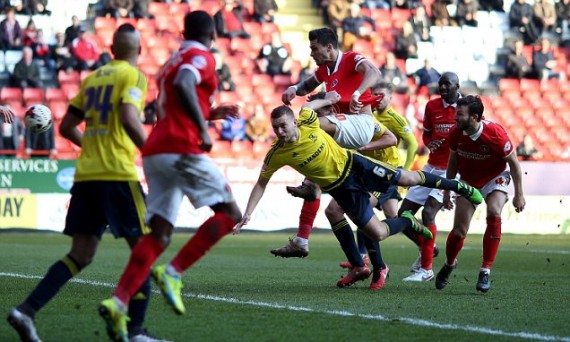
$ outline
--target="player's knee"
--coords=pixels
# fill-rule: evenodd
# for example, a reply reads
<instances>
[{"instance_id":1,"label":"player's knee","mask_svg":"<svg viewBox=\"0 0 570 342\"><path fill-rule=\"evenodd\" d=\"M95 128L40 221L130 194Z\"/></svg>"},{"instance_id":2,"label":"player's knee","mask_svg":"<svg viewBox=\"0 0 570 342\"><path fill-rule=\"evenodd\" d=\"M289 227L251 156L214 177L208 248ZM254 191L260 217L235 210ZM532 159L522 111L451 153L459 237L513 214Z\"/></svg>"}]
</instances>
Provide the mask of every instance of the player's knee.
<instances>
[{"instance_id":1,"label":"player's knee","mask_svg":"<svg viewBox=\"0 0 570 342\"><path fill-rule=\"evenodd\" d=\"M451 234L454 234L457 238L461 239L465 239L468 230L468 226L462 225L455 225L452 230Z\"/></svg>"},{"instance_id":2,"label":"player's knee","mask_svg":"<svg viewBox=\"0 0 570 342\"><path fill-rule=\"evenodd\" d=\"M422 211L422 219L424 224L429 224L435 221L435 217L439 209L434 208L430 206L425 206Z\"/></svg>"}]
</instances>

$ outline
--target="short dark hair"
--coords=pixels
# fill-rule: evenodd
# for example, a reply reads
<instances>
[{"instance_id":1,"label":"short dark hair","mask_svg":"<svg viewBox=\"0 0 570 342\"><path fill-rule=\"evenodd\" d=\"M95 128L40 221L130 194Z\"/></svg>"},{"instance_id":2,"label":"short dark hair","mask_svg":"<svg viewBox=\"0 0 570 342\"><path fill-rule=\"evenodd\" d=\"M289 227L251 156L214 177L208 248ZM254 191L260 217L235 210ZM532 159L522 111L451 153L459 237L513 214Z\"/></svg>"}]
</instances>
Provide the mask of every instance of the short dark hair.
<instances>
[{"instance_id":1,"label":"short dark hair","mask_svg":"<svg viewBox=\"0 0 570 342\"><path fill-rule=\"evenodd\" d=\"M330 43L335 49L338 48L338 38L334 30L328 27L324 27L322 28L314 29L309 32L309 41L315 41L319 44L324 46Z\"/></svg>"},{"instance_id":2,"label":"short dark hair","mask_svg":"<svg viewBox=\"0 0 570 342\"><path fill-rule=\"evenodd\" d=\"M291 108L285 105L281 105L273 109L270 115L271 120L279 118L284 115L286 115L290 116L294 118L294 114Z\"/></svg>"},{"instance_id":3,"label":"short dark hair","mask_svg":"<svg viewBox=\"0 0 570 342\"><path fill-rule=\"evenodd\" d=\"M121 25L116 29L116 32L124 33L128 33L135 32L136 30L136 29L132 24L128 23L125 23Z\"/></svg>"},{"instance_id":4,"label":"short dark hair","mask_svg":"<svg viewBox=\"0 0 570 342\"><path fill-rule=\"evenodd\" d=\"M474 115L477 117L477 121L481 121L483 114L484 110L484 106L481 99L478 95L474 96L472 95L468 95L461 98L457 101L457 106L466 106L469 111L469 115Z\"/></svg>"},{"instance_id":5,"label":"short dark hair","mask_svg":"<svg viewBox=\"0 0 570 342\"><path fill-rule=\"evenodd\" d=\"M214 32L215 28L213 19L207 12L203 11L194 11L187 13L184 19L184 38L190 40L200 40L211 37Z\"/></svg>"},{"instance_id":6,"label":"short dark hair","mask_svg":"<svg viewBox=\"0 0 570 342\"><path fill-rule=\"evenodd\" d=\"M371 89L386 89L388 93L392 94L394 90L394 85L390 82L384 81L380 81L371 87Z\"/></svg>"}]
</instances>

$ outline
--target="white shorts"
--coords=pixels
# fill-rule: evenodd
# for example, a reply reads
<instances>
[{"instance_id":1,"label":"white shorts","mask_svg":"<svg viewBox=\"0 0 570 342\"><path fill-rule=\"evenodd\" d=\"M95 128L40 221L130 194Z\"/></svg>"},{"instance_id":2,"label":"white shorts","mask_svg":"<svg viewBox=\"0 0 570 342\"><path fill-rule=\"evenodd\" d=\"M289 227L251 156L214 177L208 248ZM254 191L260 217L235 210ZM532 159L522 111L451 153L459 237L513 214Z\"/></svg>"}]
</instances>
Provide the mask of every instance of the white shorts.
<instances>
[{"instance_id":1,"label":"white shorts","mask_svg":"<svg viewBox=\"0 0 570 342\"><path fill-rule=\"evenodd\" d=\"M229 203L235 200L227 180L210 158L206 155L159 154L143 157L143 166L149 189L149 193L146 199L147 203L147 210L146 219L147 223L153 215L159 215L174 226L184 194L196 209L205 206L210 206L220 203Z\"/></svg>"},{"instance_id":2,"label":"white shorts","mask_svg":"<svg viewBox=\"0 0 570 342\"><path fill-rule=\"evenodd\" d=\"M373 116L365 114L359 114L355 115L347 114L338 114L334 115L328 115L324 117L334 124L335 124L337 128L335 133L334 140L341 146L348 149L357 149L369 143L374 135L375 129L375 122Z\"/></svg>"},{"instance_id":3,"label":"white shorts","mask_svg":"<svg viewBox=\"0 0 570 342\"><path fill-rule=\"evenodd\" d=\"M405 199L407 200L423 206L428 198L428 197L432 197L438 201L439 203L443 203L443 190L424 187L425 186L415 185L417 186L410 187L406 195ZM447 170L438 168L433 166L429 164L426 164L421 171L430 173L438 176L445 177Z\"/></svg>"},{"instance_id":4,"label":"white shorts","mask_svg":"<svg viewBox=\"0 0 570 342\"><path fill-rule=\"evenodd\" d=\"M480 190L482 194L483 198L485 198L494 191L500 191L508 194L508 190L511 179L511 175L509 170L505 170L498 176L494 178L483 186Z\"/></svg>"}]
</instances>

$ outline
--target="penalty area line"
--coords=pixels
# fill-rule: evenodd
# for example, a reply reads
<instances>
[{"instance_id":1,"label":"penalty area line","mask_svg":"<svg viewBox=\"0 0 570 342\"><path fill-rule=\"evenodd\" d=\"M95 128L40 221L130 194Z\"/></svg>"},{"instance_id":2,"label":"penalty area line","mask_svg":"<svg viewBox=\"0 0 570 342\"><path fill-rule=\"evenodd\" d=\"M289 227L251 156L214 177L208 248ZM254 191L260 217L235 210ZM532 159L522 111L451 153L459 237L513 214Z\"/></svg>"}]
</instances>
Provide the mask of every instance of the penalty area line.
<instances>
[{"instance_id":1,"label":"penalty area line","mask_svg":"<svg viewBox=\"0 0 570 342\"><path fill-rule=\"evenodd\" d=\"M327 310L315 308L296 306L285 304L248 300L242 300L235 298L209 295L186 293L182 297L218 302L267 308L279 310L285 310L312 313L325 314L333 316L352 317L375 321L394 322L400 322L408 325L426 327L445 330L455 330L495 336L503 336L545 341L559 341L570 342L570 337L562 336L545 335L536 333L524 332L511 332L490 328L467 325L463 325L440 323L415 318L401 317L392 318L381 315L363 314L340 310ZM104 282L73 278L70 282L94 286L112 288L116 287L116 284ZM41 276L4 272L0 272L0 277L7 277L25 279L42 279ZM155 290L154 293L161 293Z\"/></svg>"}]
</instances>

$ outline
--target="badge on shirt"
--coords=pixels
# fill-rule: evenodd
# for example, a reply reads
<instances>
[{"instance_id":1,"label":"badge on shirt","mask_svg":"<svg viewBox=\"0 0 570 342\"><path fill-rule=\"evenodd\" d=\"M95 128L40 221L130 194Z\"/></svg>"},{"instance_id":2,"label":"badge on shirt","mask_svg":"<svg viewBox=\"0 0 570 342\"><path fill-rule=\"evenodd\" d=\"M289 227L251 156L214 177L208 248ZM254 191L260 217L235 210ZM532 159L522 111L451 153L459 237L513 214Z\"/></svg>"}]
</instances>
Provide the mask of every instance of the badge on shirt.
<instances>
[{"instance_id":1,"label":"badge on shirt","mask_svg":"<svg viewBox=\"0 0 570 342\"><path fill-rule=\"evenodd\" d=\"M206 67L207 63L207 62L205 57L201 55L197 55L197 56L192 57L191 62L192 65L198 69L203 69Z\"/></svg>"}]
</instances>

